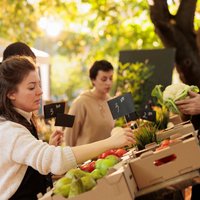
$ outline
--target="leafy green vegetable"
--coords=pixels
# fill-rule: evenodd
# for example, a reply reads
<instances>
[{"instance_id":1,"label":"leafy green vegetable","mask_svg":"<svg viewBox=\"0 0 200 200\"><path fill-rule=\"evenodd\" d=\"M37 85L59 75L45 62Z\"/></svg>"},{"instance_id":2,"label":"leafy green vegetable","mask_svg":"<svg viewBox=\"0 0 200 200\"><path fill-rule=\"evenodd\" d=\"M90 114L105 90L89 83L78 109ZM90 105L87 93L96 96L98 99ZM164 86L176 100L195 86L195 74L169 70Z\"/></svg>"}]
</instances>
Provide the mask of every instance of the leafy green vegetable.
<instances>
[{"instance_id":1,"label":"leafy green vegetable","mask_svg":"<svg viewBox=\"0 0 200 200\"><path fill-rule=\"evenodd\" d=\"M157 98L158 104L160 104L162 106L166 106L168 110L174 113L179 114L179 111L177 107L175 102L179 100L186 99L184 98L188 97L188 92L191 91L198 93L199 92L199 88L196 86L192 85L190 86L183 83L179 83L175 84L172 84L166 87L164 91L163 92L161 91L162 85L156 85L152 91L151 95Z\"/></svg>"},{"instance_id":2,"label":"leafy green vegetable","mask_svg":"<svg viewBox=\"0 0 200 200\"><path fill-rule=\"evenodd\" d=\"M157 100L160 105L164 104L163 103L163 91L162 93L161 88L164 86L160 85L156 85L152 91L151 94L151 96L156 97L157 97Z\"/></svg>"}]
</instances>

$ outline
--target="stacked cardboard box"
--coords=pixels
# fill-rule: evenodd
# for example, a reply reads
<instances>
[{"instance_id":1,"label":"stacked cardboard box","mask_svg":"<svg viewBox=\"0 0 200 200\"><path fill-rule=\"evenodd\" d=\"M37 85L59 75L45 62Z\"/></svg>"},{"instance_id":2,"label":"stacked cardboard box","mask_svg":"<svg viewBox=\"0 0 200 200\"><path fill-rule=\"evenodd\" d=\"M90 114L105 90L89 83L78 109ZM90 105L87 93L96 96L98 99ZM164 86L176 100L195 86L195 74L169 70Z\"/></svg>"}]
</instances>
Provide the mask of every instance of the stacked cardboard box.
<instances>
[{"instance_id":1,"label":"stacked cardboard box","mask_svg":"<svg viewBox=\"0 0 200 200\"><path fill-rule=\"evenodd\" d=\"M174 126L170 128L162 130L156 133L157 140L160 141L158 140L162 140L172 137L170 138L174 137L172 136L179 137L185 134L192 133L195 135L196 135L195 130L191 122L189 121L185 122L184 122L177 124Z\"/></svg>"},{"instance_id":2,"label":"stacked cardboard box","mask_svg":"<svg viewBox=\"0 0 200 200\"><path fill-rule=\"evenodd\" d=\"M177 114L175 115L170 116L169 121L170 123L171 121L174 125L182 123L183 121L180 115Z\"/></svg>"},{"instance_id":3,"label":"stacked cardboard box","mask_svg":"<svg viewBox=\"0 0 200 200\"><path fill-rule=\"evenodd\" d=\"M186 134L180 138L175 142L171 145L161 150L157 151L149 151L142 154L137 158L130 160L130 166L132 170L133 174L139 190L149 187L153 185L165 182L165 181L184 174L195 170L200 168L200 161L199 157L200 153L200 148L196 137L192 134Z\"/></svg>"}]
</instances>

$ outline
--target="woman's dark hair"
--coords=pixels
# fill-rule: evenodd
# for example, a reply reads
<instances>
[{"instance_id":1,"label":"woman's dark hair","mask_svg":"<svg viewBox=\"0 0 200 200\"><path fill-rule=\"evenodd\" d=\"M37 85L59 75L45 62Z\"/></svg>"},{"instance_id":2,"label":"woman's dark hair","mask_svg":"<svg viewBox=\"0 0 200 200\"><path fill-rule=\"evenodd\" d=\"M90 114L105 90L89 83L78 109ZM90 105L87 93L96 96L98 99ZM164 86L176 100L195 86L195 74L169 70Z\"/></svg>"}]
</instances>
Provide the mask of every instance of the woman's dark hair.
<instances>
[{"instance_id":1,"label":"woman's dark hair","mask_svg":"<svg viewBox=\"0 0 200 200\"><path fill-rule=\"evenodd\" d=\"M100 61L95 61L91 67L89 71L89 75L91 80L95 80L98 73L98 71L106 71L106 72L114 69L113 68L113 67L111 63L105 60L98 60Z\"/></svg>"},{"instance_id":2,"label":"woman's dark hair","mask_svg":"<svg viewBox=\"0 0 200 200\"><path fill-rule=\"evenodd\" d=\"M7 120L13 121L19 123L19 115L14 108L13 105L8 97L9 92L16 91L18 86L31 71L35 71L36 67L34 62L32 58L24 56L15 56L8 58L1 63L0 68L0 115L4 117Z\"/></svg>"},{"instance_id":3,"label":"woman's dark hair","mask_svg":"<svg viewBox=\"0 0 200 200\"><path fill-rule=\"evenodd\" d=\"M4 60L12 56L18 55L23 56L27 56L31 57L34 61L35 63L36 61L36 57L35 55L29 46L22 42L17 42L13 43L7 46L3 53L3 60Z\"/></svg>"}]
</instances>

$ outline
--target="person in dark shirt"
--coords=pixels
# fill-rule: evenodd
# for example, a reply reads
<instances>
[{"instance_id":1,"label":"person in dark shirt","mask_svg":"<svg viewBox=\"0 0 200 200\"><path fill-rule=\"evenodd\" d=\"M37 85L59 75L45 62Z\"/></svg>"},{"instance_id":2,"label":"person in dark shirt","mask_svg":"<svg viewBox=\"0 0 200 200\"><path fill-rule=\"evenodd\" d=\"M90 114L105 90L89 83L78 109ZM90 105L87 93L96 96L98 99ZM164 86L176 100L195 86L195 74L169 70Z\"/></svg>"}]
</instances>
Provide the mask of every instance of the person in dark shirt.
<instances>
[{"instance_id":1,"label":"person in dark shirt","mask_svg":"<svg viewBox=\"0 0 200 200\"><path fill-rule=\"evenodd\" d=\"M198 137L199 139L200 131L200 94L190 91L189 90L189 94L190 98L189 98L182 100L176 102L176 106L177 105L180 112L184 114L192 117L191 120L196 131L197 129L198 131ZM199 200L200 196L200 184L199 184L192 186L192 195L191 200Z\"/></svg>"}]
</instances>

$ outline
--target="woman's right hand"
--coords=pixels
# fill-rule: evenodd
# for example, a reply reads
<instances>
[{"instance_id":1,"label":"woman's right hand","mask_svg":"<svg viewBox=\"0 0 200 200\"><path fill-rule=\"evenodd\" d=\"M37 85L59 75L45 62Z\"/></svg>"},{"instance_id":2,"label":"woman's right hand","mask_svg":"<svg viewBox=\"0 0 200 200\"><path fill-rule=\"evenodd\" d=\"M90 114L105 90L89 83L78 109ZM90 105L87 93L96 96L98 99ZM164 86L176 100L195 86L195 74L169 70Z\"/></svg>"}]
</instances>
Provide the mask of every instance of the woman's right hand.
<instances>
[{"instance_id":1,"label":"woman's right hand","mask_svg":"<svg viewBox=\"0 0 200 200\"><path fill-rule=\"evenodd\" d=\"M111 132L111 137L107 139L111 140L109 142L114 146L111 148L118 148L126 146L129 146L136 143L135 142L133 131L131 128L127 128L115 127Z\"/></svg>"}]
</instances>

